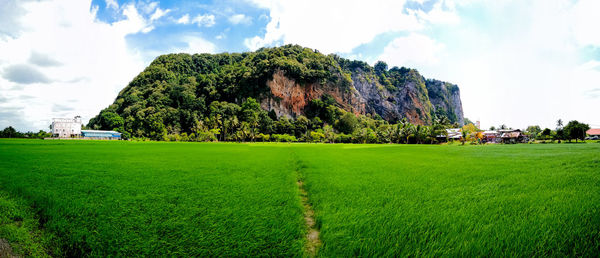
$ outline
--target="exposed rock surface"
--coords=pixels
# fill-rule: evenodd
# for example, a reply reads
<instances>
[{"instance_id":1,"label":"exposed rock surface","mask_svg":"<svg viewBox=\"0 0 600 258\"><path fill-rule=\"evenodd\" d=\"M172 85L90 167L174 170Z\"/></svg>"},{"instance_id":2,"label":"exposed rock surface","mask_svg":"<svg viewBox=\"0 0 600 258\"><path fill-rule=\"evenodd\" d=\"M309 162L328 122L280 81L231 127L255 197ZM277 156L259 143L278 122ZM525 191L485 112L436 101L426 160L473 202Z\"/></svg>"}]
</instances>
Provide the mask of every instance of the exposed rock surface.
<instances>
[{"instance_id":1,"label":"exposed rock surface","mask_svg":"<svg viewBox=\"0 0 600 258\"><path fill-rule=\"evenodd\" d=\"M357 69L351 73L352 83L350 89L343 89L335 85L312 83L303 85L285 76L284 72L280 70L274 73L272 79L267 82L270 92L261 101L261 107L266 110L273 110L279 116L293 117L302 114L311 100L320 98L324 94L330 94L345 110L360 114L376 114L389 121L398 121L405 117L409 122L416 124L430 124L434 114L446 116L453 122L463 124L464 120L460 92L456 85L436 80L426 80L419 76L413 81L408 81L398 89L391 91L385 88L378 80L377 75Z\"/></svg>"},{"instance_id":2,"label":"exposed rock surface","mask_svg":"<svg viewBox=\"0 0 600 258\"><path fill-rule=\"evenodd\" d=\"M447 116L450 120L454 120L460 124L464 124L464 118L462 104L460 96L460 91L457 85L437 80L427 80L426 84L427 86L429 98L434 108L436 113Z\"/></svg>"}]
</instances>

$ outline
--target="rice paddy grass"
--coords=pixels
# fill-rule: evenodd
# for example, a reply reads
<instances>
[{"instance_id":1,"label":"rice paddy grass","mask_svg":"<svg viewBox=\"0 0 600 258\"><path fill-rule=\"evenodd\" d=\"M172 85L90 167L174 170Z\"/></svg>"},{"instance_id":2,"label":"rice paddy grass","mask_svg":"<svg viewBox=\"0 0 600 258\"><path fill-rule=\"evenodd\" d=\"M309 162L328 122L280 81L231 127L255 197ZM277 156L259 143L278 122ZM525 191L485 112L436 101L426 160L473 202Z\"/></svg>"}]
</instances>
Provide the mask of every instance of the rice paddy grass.
<instances>
[{"instance_id":1,"label":"rice paddy grass","mask_svg":"<svg viewBox=\"0 0 600 258\"><path fill-rule=\"evenodd\" d=\"M53 256L307 256L337 257L358 256L596 256L600 249L600 144L560 144L477 146L283 144L189 143L12 140L0 139L0 213L0 239L7 239L18 253L35 256L44 252ZM315 253L307 252L307 233L312 230L306 224L306 204L311 206L320 243Z\"/></svg>"}]
</instances>

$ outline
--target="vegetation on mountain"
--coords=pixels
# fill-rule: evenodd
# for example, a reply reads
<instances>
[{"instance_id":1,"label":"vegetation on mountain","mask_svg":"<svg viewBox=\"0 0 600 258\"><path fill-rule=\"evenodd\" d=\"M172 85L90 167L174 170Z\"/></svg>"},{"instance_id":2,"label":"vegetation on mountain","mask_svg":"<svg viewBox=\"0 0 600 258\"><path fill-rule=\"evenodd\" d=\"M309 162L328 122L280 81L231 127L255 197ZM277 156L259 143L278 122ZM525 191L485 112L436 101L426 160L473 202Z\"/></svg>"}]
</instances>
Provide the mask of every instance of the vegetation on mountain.
<instances>
[{"instance_id":1,"label":"vegetation on mountain","mask_svg":"<svg viewBox=\"0 0 600 258\"><path fill-rule=\"evenodd\" d=\"M410 83L417 85L416 102L424 103L422 109L415 105L414 116L431 125L434 119L445 117L450 123L461 123L451 109L434 111L429 103L426 81L415 69L393 67L389 70L385 62L379 62L373 67L361 61L351 61L335 55L324 55L315 50L294 45L274 48L262 48L255 52L211 54L170 54L157 57L148 67L131 81L119 94L113 104L103 110L89 122L88 127L94 129L115 130L123 133L125 138L147 138L155 140L182 138L194 140L247 141L264 140L264 135L287 134L301 141L309 141L312 135L323 133L324 126L332 126L334 133L354 134L363 129L376 131L379 126L385 124L385 128L392 128L391 121L382 121L378 113L359 114L351 106L326 93L310 100L300 113L293 116L278 116L274 111L261 108L260 101L271 94L268 82L276 71L283 71L286 77L300 84L334 85L341 92L353 92L352 74L361 72L375 78L389 93L397 92ZM444 99L441 92L431 92L437 97ZM355 124L350 120L364 121Z\"/></svg>"}]
</instances>

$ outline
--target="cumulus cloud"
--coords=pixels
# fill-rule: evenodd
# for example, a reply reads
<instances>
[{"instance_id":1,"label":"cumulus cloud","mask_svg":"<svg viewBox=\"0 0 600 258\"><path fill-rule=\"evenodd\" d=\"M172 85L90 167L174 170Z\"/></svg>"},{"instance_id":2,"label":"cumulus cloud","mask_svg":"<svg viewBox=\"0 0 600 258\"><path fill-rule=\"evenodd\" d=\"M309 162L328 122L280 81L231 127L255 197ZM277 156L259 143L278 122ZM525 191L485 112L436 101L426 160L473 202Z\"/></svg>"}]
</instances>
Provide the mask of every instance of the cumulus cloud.
<instances>
[{"instance_id":1,"label":"cumulus cloud","mask_svg":"<svg viewBox=\"0 0 600 258\"><path fill-rule=\"evenodd\" d=\"M188 24L195 24L199 27L211 27L215 25L216 24L215 20L215 16L210 14L204 14L198 15L192 19L191 20L189 14L185 14L175 21L177 22L175 23L187 25Z\"/></svg>"},{"instance_id":2,"label":"cumulus cloud","mask_svg":"<svg viewBox=\"0 0 600 258\"><path fill-rule=\"evenodd\" d=\"M211 27L215 25L216 24L214 15L205 14L203 15L199 15L195 17L194 18L194 19L190 22L195 24L199 27Z\"/></svg>"},{"instance_id":3,"label":"cumulus cloud","mask_svg":"<svg viewBox=\"0 0 600 258\"><path fill-rule=\"evenodd\" d=\"M409 13L414 13L418 17L428 23L433 24L447 24L454 25L460 23L460 18L456 10L454 2L449 1L439 1L434 4L432 9L426 12L422 10L413 11L409 11Z\"/></svg>"},{"instance_id":4,"label":"cumulus cloud","mask_svg":"<svg viewBox=\"0 0 600 258\"><path fill-rule=\"evenodd\" d=\"M260 0L251 0L256 6L270 10L270 20L265 29L265 35L246 39L245 44L249 49L253 50L259 47L273 44L278 42L299 44L304 46L318 49L326 53L340 52L345 53L362 44L370 42L378 35L388 32L407 31L413 31L421 29L422 25L414 14L408 13L404 5L406 0L375 0L371 1L353 0L349 1L341 0L322 1L318 0L294 1Z\"/></svg>"},{"instance_id":5,"label":"cumulus cloud","mask_svg":"<svg viewBox=\"0 0 600 258\"><path fill-rule=\"evenodd\" d=\"M119 9L119 5L116 0L105 0L106 8L108 8L112 9L117 10Z\"/></svg>"},{"instance_id":6,"label":"cumulus cloud","mask_svg":"<svg viewBox=\"0 0 600 258\"><path fill-rule=\"evenodd\" d=\"M2 107L0 110L0 121L1 129L6 128L4 127L12 126L18 130L24 130L24 128L30 128L30 122L25 120L24 117L23 107Z\"/></svg>"},{"instance_id":7,"label":"cumulus cloud","mask_svg":"<svg viewBox=\"0 0 600 258\"><path fill-rule=\"evenodd\" d=\"M579 44L584 45L591 45L600 46L600 33L598 33L598 26L600 23L600 15L598 15L600 11L600 1L594 0L579 0L574 6L572 10L573 30L574 35Z\"/></svg>"},{"instance_id":8,"label":"cumulus cloud","mask_svg":"<svg viewBox=\"0 0 600 258\"><path fill-rule=\"evenodd\" d=\"M186 14L184 15L176 21L176 23L181 24L188 24L190 23L190 19L189 14Z\"/></svg>"},{"instance_id":9,"label":"cumulus cloud","mask_svg":"<svg viewBox=\"0 0 600 258\"><path fill-rule=\"evenodd\" d=\"M76 109L72 106L71 106L60 104L54 104L52 107L52 112L60 113L68 111L73 111Z\"/></svg>"},{"instance_id":10,"label":"cumulus cloud","mask_svg":"<svg viewBox=\"0 0 600 258\"><path fill-rule=\"evenodd\" d=\"M62 65L62 63L53 58L46 54L41 53L34 51L32 51L31 55L28 61L32 64L39 66L46 67L58 66Z\"/></svg>"},{"instance_id":11,"label":"cumulus cloud","mask_svg":"<svg viewBox=\"0 0 600 258\"><path fill-rule=\"evenodd\" d=\"M157 7L155 11L150 18L150 21L158 20L159 19L170 12L172 10L168 9L165 10L158 8Z\"/></svg>"},{"instance_id":12,"label":"cumulus cloud","mask_svg":"<svg viewBox=\"0 0 600 258\"><path fill-rule=\"evenodd\" d=\"M22 16L25 12L21 5L23 1L17 0L3 0L0 6L0 41L4 38L10 37L14 37L18 36L22 27L20 20Z\"/></svg>"},{"instance_id":13,"label":"cumulus cloud","mask_svg":"<svg viewBox=\"0 0 600 258\"><path fill-rule=\"evenodd\" d=\"M16 65L11 65L5 68L3 72L3 77L9 81L17 83L24 84L42 83L44 84L52 82L49 78L36 68L27 64L14 64Z\"/></svg>"},{"instance_id":14,"label":"cumulus cloud","mask_svg":"<svg viewBox=\"0 0 600 258\"><path fill-rule=\"evenodd\" d=\"M444 33L433 34L435 42L445 45L433 56L438 62L411 62L424 76L450 81L458 84L461 88L461 95L466 116L473 119L481 119L483 127L505 123L518 128L533 124L549 127L559 118L572 120L589 121L597 120L591 112L585 112L597 105L597 98L592 98L595 89L600 78L597 61L586 61L591 56L583 56L581 50L581 46L592 45L599 46L600 42L595 42L596 31L595 26L579 26L575 16L586 17L581 19L588 21L594 20L593 2L584 0L576 2L565 0L554 0L550 1L534 0L525 2L514 1L472 2L464 9L486 14L479 16L468 13L461 15L460 26L444 27ZM411 51L424 51L431 48L431 44L423 44L422 49L407 48L404 55L410 55ZM397 58L387 58L399 64L406 62L400 49ZM425 52L419 56L427 56Z\"/></svg>"},{"instance_id":15,"label":"cumulus cloud","mask_svg":"<svg viewBox=\"0 0 600 258\"><path fill-rule=\"evenodd\" d=\"M439 63L439 56L444 47L443 44L439 43L432 39L424 35L413 33L405 37L396 38L385 47L383 53L379 58L379 60L387 61L388 64L396 66L419 67Z\"/></svg>"},{"instance_id":16,"label":"cumulus cloud","mask_svg":"<svg viewBox=\"0 0 600 258\"><path fill-rule=\"evenodd\" d=\"M248 25L252 23L252 18L243 14L236 14L234 15L233 15L228 18L229 22L235 25L240 24L244 24Z\"/></svg>"},{"instance_id":17,"label":"cumulus cloud","mask_svg":"<svg viewBox=\"0 0 600 258\"><path fill-rule=\"evenodd\" d=\"M151 31L158 16L167 10L158 10L158 5L150 3L140 7L130 4L118 7L123 18L111 23L103 22L96 17L97 8L93 6L91 0L49 0L29 2L18 1L15 10L23 9L23 13L12 21L24 29L19 32L16 37L0 40L0 92L7 101L0 103L0 127L12 125L21 130L33 130L46 129L52 117L81 115L85 120L89 119L114 100L119 91L136 75L142 70L146 64L142 54L133 46L129 45L126 38L130 35ZM26 95L32 98L20 98ZM66 109L64 103L70 103Z\"/></svg>"},{"instance_id":18,"label":"cumulus cloud","mask_svg":"<svg viewBox=\"0 0 600 258\"><path fill-rule=\"evenodd\" d=\"M184 36L183 39L187 46L188 47L182 48L178 48L172 49L172 51L170 52L185 53L193 54L200 53L215 53L216 51L216 46L212 43L200 37L190 36Z\"/></svg>"}]
</instances>

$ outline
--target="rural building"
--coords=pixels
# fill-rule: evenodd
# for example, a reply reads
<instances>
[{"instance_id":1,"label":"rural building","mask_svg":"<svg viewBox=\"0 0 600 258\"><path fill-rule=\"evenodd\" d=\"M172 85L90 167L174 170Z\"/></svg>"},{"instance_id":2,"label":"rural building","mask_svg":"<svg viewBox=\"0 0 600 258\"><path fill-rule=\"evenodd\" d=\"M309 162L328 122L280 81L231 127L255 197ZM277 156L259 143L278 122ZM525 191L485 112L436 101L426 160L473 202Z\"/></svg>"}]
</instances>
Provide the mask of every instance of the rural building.
<instances>
[{"instance_id":1,"label":"rural building","mask_svg":"<svg viewBox=\"0 0 600 258\"><path fill-rule=\"evenodd\" d=\"M440 141L446 141L446 139L451 140L460 140L462 137L461 128L454 128L450 129L446 129L446 135L437 135L436 138Z\"/></svg>"},{"instance_id":2,"label":"rural building","mask_svg":"<svg viewBox=\"0 0 600 258\"><path fill-rule=\"evenodd\" d=\"M483 142L488 143L499 143L501 140L501 134L497 131L489 130L491 131L485 131L481 134L483 134Z\"/></svg>"},{"instance_id":3,"label":"rural building","mask_svg":"<svg viewBox=\"0 0 600 258\"><path fill-rule=\"evenodd\" d=\"M90 139L111 140L120 140L122 134L118 132L114 131L93 130L81 130L82 135L84 139Z\"/></svg>"},{"instance_id":4,"label":"rural building","mask_svg":"<svg viewBox=\"0 0 600 258\"><path fill-rule=\"evenodd\" d=\"M504 143L511 143L526 142L529 140L527 136L522 133L520 129L511 129L507 130L498 130L498 131L501 135L501 141Z\"/></svg>"},{"instance_id":5,"label":"rural building","mask_svg":"<svg viewBox=\"0 0 600 258\"><path fill-rule=\"evenodd\" d=\"M447 135L448 135L448 139L459 140L463 137L462 136L461 128L453 128L451 129L446 129Z\"/></svg>"},{"instance_id":6,"label":"rural building","mask_svg":"<svg viewBox=\"0 0 600 258\"><path fill-rule=\"evenodd\" d=\"M77 137L81 136L81 128L82 124L80 115L73 118L53 118L52 127L52 137L65 138Z\"/></svg>"},{"instance_id":7,"label":"rural building","mask_svg":"<svg viewBox=\"0 0 600 258\"><path fill-rule=\"evenodd\" d=\"M600 137L600 129L589 129L586 133L587 135L592 137L595 136Z\"/></svg>"}]
</instances>

